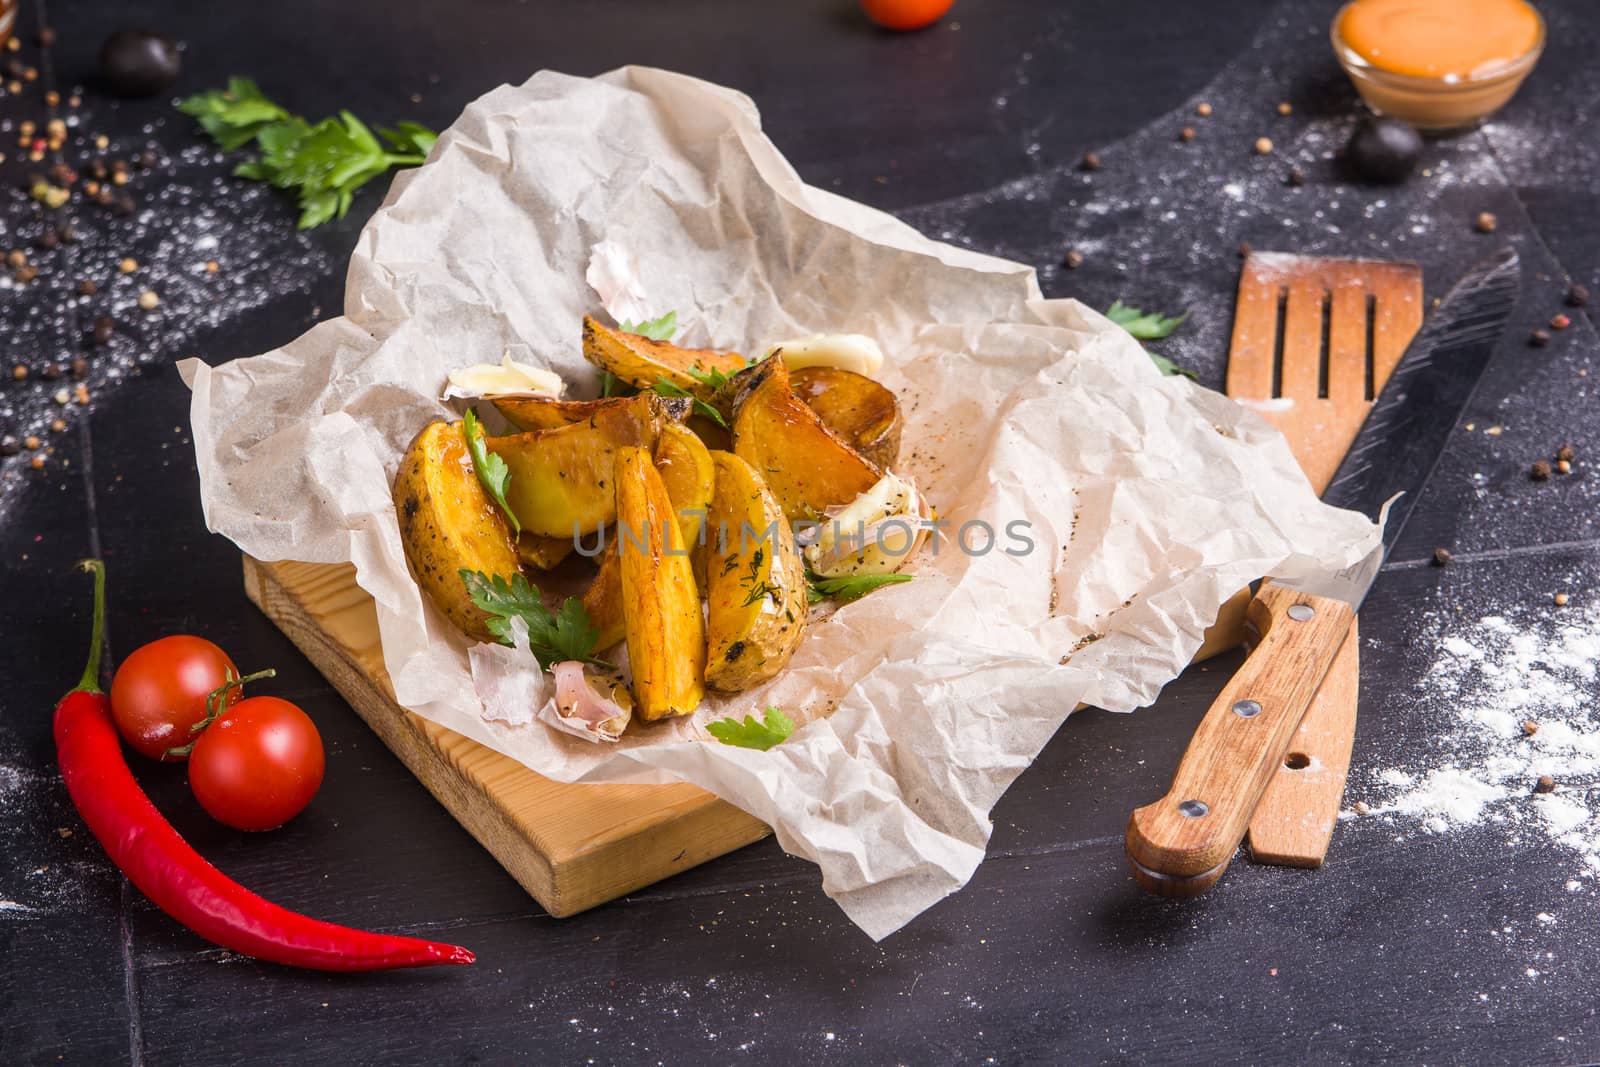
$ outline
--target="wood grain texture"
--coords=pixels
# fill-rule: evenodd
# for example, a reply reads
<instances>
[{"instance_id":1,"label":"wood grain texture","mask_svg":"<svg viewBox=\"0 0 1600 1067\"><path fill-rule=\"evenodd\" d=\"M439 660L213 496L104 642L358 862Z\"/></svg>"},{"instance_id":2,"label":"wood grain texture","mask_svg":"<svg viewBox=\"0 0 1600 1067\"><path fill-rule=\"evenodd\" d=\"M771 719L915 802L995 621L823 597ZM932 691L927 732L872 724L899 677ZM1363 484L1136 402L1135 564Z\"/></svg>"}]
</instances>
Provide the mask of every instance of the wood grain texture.
<instances>
[{"instance_id":1,"label":"wood grain texture","mask_svg":"<svg viewBox=\"0 0 1600 1067\"><path fill-rule=\"evenodd\" d=\"M374 603L355 583L353 566L287 562L265 563L244 557L246 594L296 645L427 788L552 916L568 916L621 896L766 836L771 831L760 821L695 786L684 783L656 786L563 784L549 780L513 760L396 705L382 659Z\"/></svg>"},{"instance_id":2,"label":"wood grain texture","mask_svg":"<svg viewBox=\"0 0 1600 1067\"><path fill-rule=\"evenodd\" d=\"M1359 648L1358 621L1353 621L1346 639L1300 723L1277 770L1268 785L1249 822L1248 836L1251 859L1258 863L1309 868L1320 867L1326 855L1337 820L1352 751L1359 699Z\"/></svg>"},{"instance_id":3,"label":"wood grain texture","mask_svg":"<svg viewBox=\"0 0 1600 1067\"><path fill-rule=\"evenodd\" d=\"M1168 793L1161 800L1133 811L1126 832L1127 851L1140 885L1160 895L1189 896L1206 889L1220 877L1242 840L1264 790L1282 761L1301 720L1349 631L1354 610L1345 602L1308 595L1267 582L1258 592L1250 605L1250 624L1261 635L1253 651L1210 707L1186 749ZM1254 715L1239 714L1235 705L1247 701L1259 706ZM1290 609L1311 608L1305 618L1296 618Z\"/></svg>"},{"instance_id":4,"label":"wood grain texture","mask_svg":"<svg viewBox=\"0 0 1600 1067\"><path fill-rule=\"evenodd\" d=\"M1282 431L1316 491L1324 491L1371 407L1371 397L1381 391L1422 320L1422 272L1417 265L1262 253L1250 256L1241 274L1226 385L1230 396L1294 402L1262 410ZM1344 790L1358 707L1360 666L1354 627L1302 722L1290 749L1312 758L1314 769L1281 768L1266 788L1249 827L1251 857L1255 862L1304 867L1320 867L1330 844ZM1280 300L1284 316L1280 338L1278 328Z\"/></svg>"}]
</instances>

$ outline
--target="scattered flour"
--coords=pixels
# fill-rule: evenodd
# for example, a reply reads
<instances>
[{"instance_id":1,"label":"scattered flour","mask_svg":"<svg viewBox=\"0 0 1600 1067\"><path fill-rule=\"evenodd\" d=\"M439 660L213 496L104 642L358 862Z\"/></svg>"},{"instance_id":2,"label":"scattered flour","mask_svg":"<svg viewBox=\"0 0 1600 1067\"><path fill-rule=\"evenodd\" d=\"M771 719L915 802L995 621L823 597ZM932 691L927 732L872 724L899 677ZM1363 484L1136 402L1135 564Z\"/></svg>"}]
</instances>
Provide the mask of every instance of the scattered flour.
<instances>
[{"instance_id":1,"label":"scattered flour","mask_svg":"<svg viewBox=\"0 0 1600 1067\"><path fill-rule=\"evenodd\" d=\"M1504 826L1518 835L1534 831L1574 854L1584 876L1600 876L1600 721L1594 715L1600 671L1600 603L1584 608L1531 608L1511 616L1489 615L1467 625L1436 622L1423 640L1435 650L1433 661L1418 684L1418 700L1442 730L1422 770L1389 766L1370 773L1367 785L1351 790L1360 800L1345 816L1381 817L1437 835L1483 825ZM1553 792L1534 792L1542 775L1554 780Z\"/></svg>"}]
</instances>

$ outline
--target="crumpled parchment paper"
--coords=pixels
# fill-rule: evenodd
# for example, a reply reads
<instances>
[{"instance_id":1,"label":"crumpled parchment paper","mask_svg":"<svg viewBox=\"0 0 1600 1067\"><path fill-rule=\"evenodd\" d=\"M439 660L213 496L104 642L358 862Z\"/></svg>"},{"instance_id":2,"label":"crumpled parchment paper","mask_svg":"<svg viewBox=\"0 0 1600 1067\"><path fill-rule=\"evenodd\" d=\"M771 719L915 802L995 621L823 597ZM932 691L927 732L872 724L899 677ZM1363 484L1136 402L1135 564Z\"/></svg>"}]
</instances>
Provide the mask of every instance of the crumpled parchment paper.
<instances>
[{"instance_id":1,"label":"crumpled parchment paper","mask_svg":"<svg viewBox=\"0 0 1600 1067\"><path fill-rule=\"evenodd\" d=\"M1367 519L1320 504L1278 434L1253 414L1181 378L1161 378L1135 340L1074 300L1043 300L1031 268L930 241L888 216L803 183L761 131L755 106L743 95L680 75L635 66L589 80L547 72L479 98L443 136L424 167L401 174L363 233L349 266L344 313L278 350L216 367L185 360L206 523L261 560L350 561L377 604L385 660L400 704L563 782L694 782L769 823L785 849L820 865L824 888L871 937L882 938L967 881L984 854L993 804L1081 701L1122 712L1148 703L1187 663L1224 599L1259 575L1298 576L1357 562L1377 543ZM455 415L439 398L449 370L504 355L561 372L574 395L593 395L596 371L580 357L580 317L602 303L585 278L602 243L607 287L680 315L680 343L759 353L776 340L818 332L869 333L889 355L881 380L900 393L906 416L902 465L950 524L941 549L917 558L914 581L872 594L815 623L787 672L756 692L711 697L693 718L630 731L619 744L595 745L556 730L535 714L551 688L515 650L472 644L427 605L407 570L390 497L391 479L407 443L426 422ZM782 706L802 725L790 740L766 753L717 744L702 724ZM973 526L965 553L951 538L972 519L996 530L992 551ZM1006 529L1019 520L1033 548L1023 554Z\"/></svg>"}]
</instances>

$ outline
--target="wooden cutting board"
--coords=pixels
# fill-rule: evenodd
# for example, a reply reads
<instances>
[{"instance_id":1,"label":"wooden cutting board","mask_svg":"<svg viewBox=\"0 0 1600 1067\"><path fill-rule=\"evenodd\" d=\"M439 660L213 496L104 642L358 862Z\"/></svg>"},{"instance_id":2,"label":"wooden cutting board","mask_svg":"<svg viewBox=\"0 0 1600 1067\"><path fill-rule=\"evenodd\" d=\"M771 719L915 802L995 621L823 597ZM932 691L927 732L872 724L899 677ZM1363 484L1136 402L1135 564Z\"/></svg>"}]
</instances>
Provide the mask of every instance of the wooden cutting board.
<instances>
[{"instance_id":1,"label":"wooden cutting board","mask_svg":"<svg viewBox=\"0 0 1600 1067\"><path fill-rule=\"evenodd\" d=\"M503 755L398 706L382 661L375 605L355 582L354 566L258 561L245 556L244 573L247 595L294 643L425 786L552 916L568 916L624 895L767 836L771 830L760 821L695 786L684 783L660 786L557 784ZM1240 642L1248 590L1225 605L1196 660L1231 649Z\"/></svg>"}]
</instances>

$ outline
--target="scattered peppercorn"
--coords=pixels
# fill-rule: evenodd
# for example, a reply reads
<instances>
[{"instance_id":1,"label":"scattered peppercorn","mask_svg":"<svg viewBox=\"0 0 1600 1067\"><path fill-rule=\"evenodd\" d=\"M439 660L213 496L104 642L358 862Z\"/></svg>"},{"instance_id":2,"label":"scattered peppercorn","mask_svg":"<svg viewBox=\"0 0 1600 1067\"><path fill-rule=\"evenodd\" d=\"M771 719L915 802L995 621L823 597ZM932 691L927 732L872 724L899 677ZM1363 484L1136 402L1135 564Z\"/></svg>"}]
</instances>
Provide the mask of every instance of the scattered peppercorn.
<instances>
[{"instance_id":1,"label":"scattered peppercorn","mask_svg":"<svg viewBox=\"0 0 1600 1067\"><path fill-rule=\"evenodd\" d=\"M1065 255L1061 264L1067 269L1074 270L1081 266L1084 261L1084 257L1082 253L1076 250L1069 250ZM208 264L207 268L209 272L215 264Z\"/></svg>"},{"instance_id":2,"label":"scattered peppercorn","mask_svg":"<svg viewBox=\"0 0 1600 1067\"><path fill-rule=\"evenodd\" d=\"M1287 184L1293 187L1300 187L1304 185L1306 180L1306 175L1303 169L1298 166L1292 166L1288 172L1286 178Z\"/></svg>"},{"instance_id":3,"label":"scattered peppercorn","mask_svg":"<svg viewBox=\"0 0 1600 1067\"><path fill-rule=\"evenodd\" d=\"M103 346L109 344L113 337L115 329L115 322L110 316L102 315L95 318L91 332L96 345Z\"/></svg>"},{"instance_id":4,"label":"scattered peppercorn","mask_svg":"<svg viewBox=\"0 0 1600 1067\"><path fill-rule=\"evenodd\" d=\"M1555 788L1555 782L1552 776L1548 775L1542 775L1538 778L1534 788L1534 792L1540 794L1547 794L1553 792Z\"/></svg>"},{"instance_id":5,"label":"scattered peppercorn","mask_svg":"<svg viewBox=\"0 0 1600 1067\"><path fill-rule=\"evenodd\" d=\"M53 363L49 363L42 368L41 374L44 379L53 381L60 378L63 373L63 369L59 364Z\"/></svg>"},{"instance_id":6,"label":"scattered peppercorn","mask_svg":"<svg viewBox=\"0 0 1600 1067\"><path fill-rule=\"evenodd\" d=\"M24 380L29 376L28 368L24 365L19 363L14 366L12 370L12 378L19 381Z\"/></svg>"},{"instance_id":7,"label":"scattered peppercorn","mask_svg":"<svg viewBox=\"0 0 1600 1067\"><path fill-rule=\"evenodd\" d=\"M1547 330L1540 328L1536 328L1531 333L1529 337L1529 345L1536 347L1544 347L1548 345L1551 339L1551 334Z\"/></svg>"},{"instance_id":8,"label":"scattered peppercorn","mask_svg":"<svg viewBox=\"0 0 1600 1067\"><path fill-rule=\"evenodd\" d=\"M1485 211L1479 213L1474 220L1474 229L1481 233L1490 233L1495 231L1497 227L1497 217L1492 213Z\"/></svg>"},{"instance_id":9,"label":"scattered peppercorn","mask_svg":"<svg viewBox=\"0 0 1600 1067\"><path fill-rule=\"evenodd\" d=\"M1571 320L1569 316L1559 313L1552 317L1549 324L1552 329L1559 330L1565 329L1570 326Z\"/></svg>"},{"instance_id":10,"label":"scattered peppercorn","mask_svg":"<svg viewBox=\"0 0 1600 1067\"><path fill-rule=\"evenodd\" d=\"M1091 151L1084 154L1081 161L1080 166L1082 170L1091 172L1100 169L1101 163L1099 156L1095 153Z\"/></svg>"},{"instance_id":11,"label":"scattered peppercorn","mask_svg":"<svg viewBox=\"0 0 1600 1067\"><path fill-rule=\"evenodd\" d=\"M121 273L126 274L132 274L140 268L137 260L131 257L126 257L121 259L118 266Z\"/></svg>"},{"instance_id":12,"label":"scattered peppercorn","mask_svg":"<svg viewBox=\"0 0 1600 1067\"><path fill-rule=\"evenodd\" d=\"M71 362L70 367L73 378L81 380L87 376L89 367L88 360L81 356L75 356Z\"/></svg>"},{"instance_id":13,"label":"scattered peppercorn","mask_svg":"<svg viewBox=\"0 0 1600 1067\"><path fill-rule=\"evenodd\" d=\"M1570 601L1569 593L1564 592L1557 592L1553 598L1554 605L1558 607L1564 607L1568 605Z\"/></svg>"},{"instance_id":14,"label":"scattered peppercorn","mask_svg":"<svg viewBox=\"0 0 1600 1067\"><path fill-rule=\"evenodd\" d=\"M1273 150L1273 142L1268 137L1260 137L1255 140L1253 147L1254 152L1258 155L1265 155L1270 154Z\"/></svg>"},{"instance_id":15,"label":"scattered peppercorn","mask_svg":"<svg viewBox=\"0 0 1600 1067\"><path fill-rule=\"evenodd\" d=\"M9 457L19 454L21 450L21 442L14 436L8 434L0 437L0 456Z\"/></svg>"},{"instance_id":16,"label":"scattered peppercorn","mask_svg":"<svg viewBox=\"0 0 1600 1067\"><path fill-rule=\"evenodd\" d=\"M160 303L160 299L158 294L152 290L146 290L139 295L138 300L138 305L141 309L148 310L154 310Z\"/></svg>"},{"instance_id":17,"label":"scattered peppercorn","mask_svg":"<svg viewBox=\"0 0 1600 1067\"><path fill-rule=\"evenodd\" d=\"M44 468L46 461L44 456L36 454L29 459L30 467L34 470L41 470Z\"/></svg>"},{"instance_id":18,"label":"scattered peppercorn","mask_svg":"<svg viewBox=\"0 0 1600 1067\"><path fill-rule=\"evenodd\" d=\"M1557 456L1558 460L1571 462L1575 458L1575 448L1569 443L1565 443L1557 450Z\"/></svg>"},{"instance_id":19,"label":"scattered peppercorn","mask_svg":"<svg viewBox=\"0 0 1600 1067\"><path fill-rule=\"evenodd\" d=\"M1568 289L1565 299L1568 305L1574 307L1581 307L1586 306L1589 300L1589 290L1581 284L1573 283Z\"/></svg>"},{"instance_id":20,"label":"scattered peppercorn","mask_svg":"<svg viewBox=\"0 0 1600 1067\"><path fill-rule=\"evenodd\" d=\"M19 249L12 249L7 253L6 260L6 264L9 268L16 269L26 266L27 262L26 253Z\"/></svg>"},{"instance_id":21,"label":"scattered peppercorn","mask_svg":"<svg viewBox=\"0 0 1600 1067\"><path fill-rule=\"evenodd\" d=\"M58 417L52 420L50 424L51 431L58 433L64 431L67 427L65 420Z\"/></svg>"},{"instance_id":22,"label":"scattered peppercorn","mask_svg":"<svg viewBox=\"0 0 1600 1067\"><path fill-rule=\"evenodd\" d=\"M1241 241L1238 246L1237 251L1238 256L1242 258L1248 258L1252 252L1252 247L1248 241Z\"/></svg>"},{"instance_id":23,"label":"scattered peppercorn","mask_svg":"<svg viewBox=\"0 0 1600 1067\"><path fill-rule=\"evenodd\" d=\"M1446 547L1437 547L1433 553L1433 564L1438 567L1443 567L1449 565L1453 560L1453 555Z\"/></svg>"},{"instance_id":24,"label":"scattered peppercorn","mask_svg":"<svg viewBox=\"0 0 1600 1067\"><path fill-rule=\"evenodd\" d=\"M205 272L209 274L214 274L218 272L220 268L220 264L214 260L210 260L205 263L204 268ZM1069 258L1073 254L1069 252ZM1080 256L1080 263L1081 261L1081 254Z\"/></svg>"},{"instance_id":25,"label":"scattered peppercorn","mask_svg":"<svg viewBox=\"0 0 1600 1067\"><path fill-rule=\"evenodd\" d=\"M1292 114L1293 108L1289 102L1283 101L1278 104L1276 109L1279 116L1288 116Z\"/></svg>"},{"instance_id":26,"label":"scattered peppercorn","mask_svg":"<svg viewBox=\"0 0 1600 1067\"><path fill-rule=\"evenodd\" d=\"M1563 474L1567 474L1571 472L1571 464L1569 460L1561 459L1556 462L1555 468L1558 473Z\"/></svg>"},{"instance_id":27,"label":"scattered peppercorn","mask_svg":"<svg viewBox=\"0 0 1600 1067\"><path fill-rule=\"evenodd\" d=\"M72 395L73 401L81 406L85 406L89 404L90 400L90 395L87 387L84 383L80 383L74 386Z\"/></svg>"},{"instance_id":28,"label":"scattered peppercorn","mask_svg":"<svg viewBox=\"0 0 1600 1067\"><path fill-rule=\"evenodd\" d=\"M55 403L63 406L69 403L71 395L67 389L63 388L58 390L51 396Z\"/></svg>"},{"instance_id":29,"label":"scattered peppercorn","mask_svg":"<svg viewBox=\"0 0 1600 1067\"><path fill-rule=\"evenodd\" d=\"M1537 722L1531 719L1523 721L1522 728L1522 733L1526 736L1532 736L1538 732L1539 726Z\"/></svg>"},{"instance_id":30,"label":"scattered peppercorn","mask_svg":"<svg viewBox=\"0 0 1600 1067\"><path fill-rule=\"evenodd\" d=\"M36 435L28 435L24 441L25 447L29 450L36 450L40 448L42 444L41 440Z\"/></svg>"},{"instance_id":31,"label":"scattered peppercorn","mask_svg":"<svg viewBox=\"0 0 1600 1067\"><path fill-rule=\"evenodd\" d=\"M59 236L53 228L45 229L34 241L38 248L45 251L50 251L55 249L59 246L60 240Z\"/></svg>"},{"instance_id":32,"label":"scattered peppercorn","mask_svg":"<svg viewBox=\"0 0 1600 1067\"><path fill-rule=\"evenodd\" d=\"M1546 481L1551 477L1551 464L1547 461L1542 459L1534 462L1529 473L1532 480L1541 482Z\"/></svg>"},{"instance_id":33,"label":"scattered peppercorn","mask_svg":"<svg viewBox=\"0 0 1600 1067\"><path fill-rule=\"evenodd\" d=\"M39 29L37 37L38 43L41 47L49 47L55 43L56 39L56 34L53 28L46 26Z\"/></svg>"},{"instance_id":34,"label":"scattered peppercorn","mask_svg":"<svg viewBox=\"0 0 1600 1067\"><path fill-rule=\"evenodd\" d=\"M36 279L39 273L36 267L28 266L17 269L13 274L13 279L20 284L26 284L30 283Z\"/></svg>"},{"instance_id":35,"label":"scattered peppercorn","mask_svg":"<svg viewBox=\"0 0 1600 1067\"><path fill-rule=\"evenodd\" d=\"M1207 102L1199 102L1196 107L1196 114L1201 117L1209 117L1213 112L1212 106Z\"/></svg>"},{"instance_id":36,"label":"scattered peppercorn","mask_svg":"<svg viewBox=\"0 0 1600 1067\"><path fill-rule=\"evenodd\" d=\"M86 296L94 296L98 291L98 285L93 279L85 278L79 281L77 289L80 294Z\"/></svg>"},{"instance_id":37,"label":"scattered peppercorn","mask_svg":"<svg viewBox=\"0 0 1600 1067\"><path fill-rule=\"evenodd\" d=\"M135 158L136 162L140 168L148 170L156 167L159 161L157 154L152 150L146 149L138 154Z\"/></svg>"},{"instance_id":38,"label":"scattered peppercorn","mask_svg":"<svg viewBox=\"0 0 1600 1067\"><path fill-rule=\"evenodd\" d=\"M1185 126L1180 130L1179 137L1180 141L1186 143L1193 141L1196 134L1193 126Z\"/></svg>"}]
</instances>

